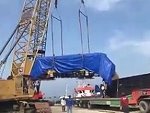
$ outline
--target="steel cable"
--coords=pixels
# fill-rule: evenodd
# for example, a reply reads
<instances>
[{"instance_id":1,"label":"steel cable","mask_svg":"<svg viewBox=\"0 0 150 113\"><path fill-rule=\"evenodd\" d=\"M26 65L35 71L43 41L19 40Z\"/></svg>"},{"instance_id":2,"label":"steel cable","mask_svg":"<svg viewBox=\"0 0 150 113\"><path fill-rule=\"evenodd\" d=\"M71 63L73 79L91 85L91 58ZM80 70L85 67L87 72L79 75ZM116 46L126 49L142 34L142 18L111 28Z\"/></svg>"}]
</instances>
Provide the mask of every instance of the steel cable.
<instances>
[{"instance_id":1,"label":"steel cable","mask_svg":"<svg viewBox=\"0 0 150 113\"><path fill-rule=\"evenodd\" d=\"M81 0L81 5L79 9L79 21L80 29L81 43L82 51L82 55L84 53L83 46L83 32L81 18L81 14L84 18L85 16L86 23L87 37L88 49L88 53L90 53L90 38L89 29L88 18L86 8L84 2L85 4L84 0ZM82 10L81 12L82 5L84 8L85 14Z\"/></svg>"},{"instance_id":2,"label":"steel cable","mask_svg":"<svg viewBox=\"0 0 150 113\"><path fill-rule=\"evenodd\" d=\"M52 14L51 17L51 24L52 24L51 28L52 36L53 40L52 38L53 42L52 47L53 45L52 49L53 49L52 51L54 56L55 53L54 52L54 30L53 28L54 28L53 22L54 24L54 20L58 21L60 25L60 34L61 44L60 42L61 48L61 55L63 56L64 55L63 46L63 26L61 17L57 8L58 6L57 7L58 3L58 2L59 1L55 0L55 8L54 8L56 11L58 15L58 17L57 17Z\"/></svg>"}]
</instances>

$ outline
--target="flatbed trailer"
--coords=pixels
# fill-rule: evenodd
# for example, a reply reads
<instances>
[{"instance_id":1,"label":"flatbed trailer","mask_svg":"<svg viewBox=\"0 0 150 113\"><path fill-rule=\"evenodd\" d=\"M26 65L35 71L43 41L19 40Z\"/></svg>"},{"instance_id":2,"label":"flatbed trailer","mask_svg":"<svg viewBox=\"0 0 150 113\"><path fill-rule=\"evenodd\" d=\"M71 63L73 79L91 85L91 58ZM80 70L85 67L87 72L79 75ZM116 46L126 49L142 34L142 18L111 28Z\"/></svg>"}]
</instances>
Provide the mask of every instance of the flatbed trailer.
<instances>
[{"instance_id":1,"label":"flatbed trailer","mask_svg":"<svg viewBox=\"0 0 150 113\"><path fill-rule=\"evenodd\" d=\"M75 99L76 103L76 104L78 107L82 107L91 109L93 106L98 105L104 105L112 107L120 107L120 98L108 98L94 97L86 97L88 98L84 97L86 98L77 98Z\"/></svg>"},{"instance_id":2,"label":"flatbed trailer","mask_svg":"<svg viewBox=\"0 0 150 113\"><path fill-rule=\"evenodd\" d=\"M79 107L88 108L90 109L94 107L95 106L106 106L119 108L121 106L120 103L120 99L122 98L110 98L94 97L82 97L78 98L74 98L77 106ZM141 90L137 90L133 91L131 95L128 96L129 102L129 108L139 108L141 112L142 113L149 113L150 111L150 89L143 89Z\"/></svg>"},{"instance_id":3,"label":"flatbed trailer","mask_svg":"<svg viewBox=\"0 0 150 113\"><path fill-rule=\"evenodd\" d=\"M106 92L107 97L104 98L96 96L90 97L86 97L74 98L77 106L82 107L86 107L90 109L91 108L94 106L100 105L101 106L118 107L118 108L120 107L120 103L121 93L123 92L128 97L129 101L129 107L132 108L139 108L141 112L142 113L150 113L150 86L149 82L150 78L150 74L143 74L145 75L140 75L131 77L123 78L124 79L115 80L112 82L112 86L109 86Z\"/></svg>"}]
</instances>

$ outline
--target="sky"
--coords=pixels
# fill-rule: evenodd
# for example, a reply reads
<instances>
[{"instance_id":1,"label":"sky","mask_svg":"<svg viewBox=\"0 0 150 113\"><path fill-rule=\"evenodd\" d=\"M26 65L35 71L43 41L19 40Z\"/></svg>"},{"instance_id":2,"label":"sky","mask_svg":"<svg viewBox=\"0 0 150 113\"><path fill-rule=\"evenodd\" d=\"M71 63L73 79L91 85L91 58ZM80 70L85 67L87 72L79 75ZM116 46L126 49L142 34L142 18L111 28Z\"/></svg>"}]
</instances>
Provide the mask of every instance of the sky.
<instances>
[{"instance_id":1,"label":"sky","mask_svg":"<svg viewBox=\"0 0 150 113\"><path fill-rule=\"evenodd\" d=\"M102 52L107 54L107 55L112 61L116 66L116 71L120 77L125 77L134 75L138 74L149 73L150 61L150 51L149 53L150 45L150 0L85 0L85 4L87 13L89 20L90 47L91 52ZM80 0L58 0L58 7L57 11L52 8L51 13L56 16L59 14L63 22L63 30L64 50L64 54L76 54L81 53L80 35L78 17L78 11L80 7L83 11L85 10L81 6ZM24 0L1 0L0 3L0 48L1 48L4 43L8 38L14 29L20 17L23 4ZM66 84L70 84L72 80L74 84L79 80L75 79L59 79L54 81L48 82L44 81L43 83L50 89L56 86L60 88L60 93L64 91ZM55 47L54 45L56 55L61 55L60 42L60 31L59 24L55 21L55 28L54 34L55 40ZM50 29L49 27L48 35L46 56L52 55L51 46L51 36ZM87 46L86 27L84 17L82 23L84 31L83 36L84 42L83 47L84 45L84 53L88 52L87 51ZM52 90L46 94L53 95L58 94L59 91L52 91ZM90 80L93 82L99 82L100 78L95 79L97 80ZM45 85L42 85L42 88L46 90ZM8 72L9 68L5 71Z\"/></svg>"}]
</instances>

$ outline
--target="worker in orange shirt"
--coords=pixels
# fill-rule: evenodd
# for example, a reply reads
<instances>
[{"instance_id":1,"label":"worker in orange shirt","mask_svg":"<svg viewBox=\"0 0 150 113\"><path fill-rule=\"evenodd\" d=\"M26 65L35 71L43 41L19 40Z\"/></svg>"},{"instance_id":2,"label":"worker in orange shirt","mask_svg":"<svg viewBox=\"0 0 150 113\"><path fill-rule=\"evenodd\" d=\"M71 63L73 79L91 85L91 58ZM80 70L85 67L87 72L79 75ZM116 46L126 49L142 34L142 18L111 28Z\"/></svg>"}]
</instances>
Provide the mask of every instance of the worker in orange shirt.
<instances>
[{"instance_id":1,"label":"worker in orange shirt","mask_svg":"<svg viewBox=\"0 0 150 113\"><path fill-rule=\"evenodd\" d=\"M120 100L120 110L125 113L129 113L129 104L128 106L129 102L127 95L126 97L124 92L123 94L122 92L122 96Z\"/></svg>"}]
</instances>

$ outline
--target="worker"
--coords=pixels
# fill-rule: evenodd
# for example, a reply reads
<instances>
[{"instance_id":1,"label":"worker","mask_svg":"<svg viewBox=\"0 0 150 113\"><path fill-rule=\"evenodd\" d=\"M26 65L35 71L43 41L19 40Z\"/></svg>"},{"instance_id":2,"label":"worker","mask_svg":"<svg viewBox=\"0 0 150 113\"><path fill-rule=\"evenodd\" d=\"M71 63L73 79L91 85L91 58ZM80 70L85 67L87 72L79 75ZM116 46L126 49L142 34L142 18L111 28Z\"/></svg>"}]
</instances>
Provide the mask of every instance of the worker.
<instances>
[{"instance_id":1,"label":"worker","mask_svg":"<svg viewBox=\"0 0 150 113\"><path fill-rule=\"evenodd\" d=\"M40 85L40 81L38 80L36 80L34 84L35 85L35 89L36 93L39 93Z\"/></svg>"},{"instance_id":2,"label":"worker","mask_svg":"<svg viewBox=\"0 0 150 113\"><path fill-rule=\"evenodd\" d=\"M67 112L68 113L72 113L72 108L74 104L74 102L72 98L71 99L71 95L70 94L68 99L66 99Z\"/></svg>"},{"instance_id":3,"label":"worker","mask_svg":"<svg viewBox=\"0 0 150 113\"><path fill-rule=\"evenodd\" d=\"M61 100L62 112L65 112L66 101L64 96Z\"/></svg>"},{"instance_id":4,"label":"worker","mask_svg":"<svg viewBox=\"0 0 150 113\"><path fill-rule=\"evenodd\" d=\"M100 83L100 87L102 95L103 98L107 96L106 93L107 88L107 84L103 78L102 83L101 85Z\"/></svg>"},{"instance_id":5,"label":"worker","mask_svg":"<svg viewBox=\"0 0 150 113\"><path fill-rule=\"evenodd\" d=\"M122 93L121 96L122 96L120 100L120 110L125 113L129 113L129 109L128 102L129 101L127 96L125 96L125 93Z\"/></svg>"},{"instance_id":6,"label":"worker","mask_svg":"<svg viewBox=\"0 0 150 113\"><path fill-rule=\"evenodd\" d=\"M23 92L26 94L28 94L28 90L29 86L28 82L28 78L24 77L23 78Z\"/></svg>"},{"instance_id":7,"label":"worker","mask_svg":"<svg viewBox=\"0 0 150 113\"><path fill-rule=\"evenodd\" d=\"M95 85L95 92L97 96L101 96L102 95L101 91L102 92L98 85Z\"/></svg>"},{"instance_id":8,"label":"worker","mask_svg":"<svg viewBox=\"0 0 150 113\"><path fill-rule=\"evenodd\" d=\"M101 84L100 86L101 92L103 99L105 96L105 88L104 84Z\"/></svg>"}]
</instances>

